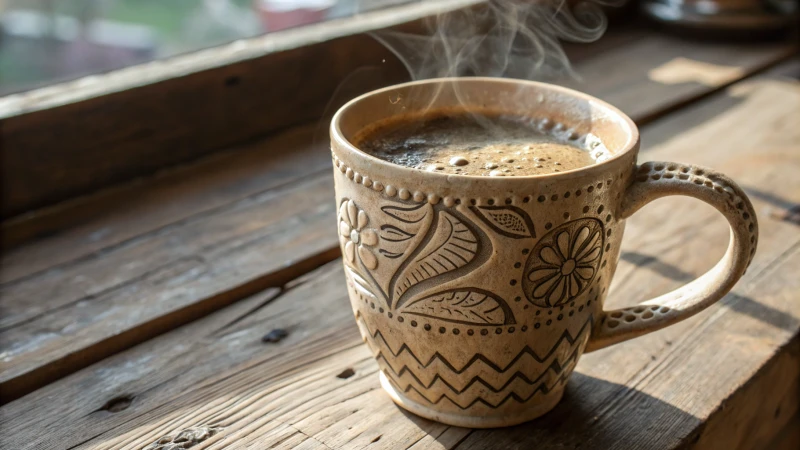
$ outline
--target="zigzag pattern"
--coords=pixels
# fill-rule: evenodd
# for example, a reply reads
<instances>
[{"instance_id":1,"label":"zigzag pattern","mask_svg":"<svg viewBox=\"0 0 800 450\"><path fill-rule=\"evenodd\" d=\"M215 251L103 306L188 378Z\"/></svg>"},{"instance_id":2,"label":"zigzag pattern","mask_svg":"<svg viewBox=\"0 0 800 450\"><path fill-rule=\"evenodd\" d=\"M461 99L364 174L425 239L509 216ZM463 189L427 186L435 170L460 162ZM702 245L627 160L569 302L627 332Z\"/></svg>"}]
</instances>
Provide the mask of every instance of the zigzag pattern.
<instances>
[{"instance_id":1,"label":"zigzag pattern","mask_svg":"<svg viewBox=\"0 0 800 450\"><path fill-rule=\"evenodd\" d=\"M562 342L566 342L571 345L576 343L578 339L587 329L591 330L594 317L590 315L575 337L570 334L568 330L565 330L554 345L543 358L538 356L535 351L526 345L512 361L505 367L501 367L491 361L481 354L477 354L460 369L456 369L453 365L446 360L441 354L437 352L425 363L419 360L405 343L404 343L396 353L391 349L379 329L377 330L373 333L359 311L356 316L357 320L361 320L363 324L369 333L370 337L374 339L379 336L386 346L392 356L396 358L404 351L408 353L421 366L425 368L429 367L436 359L445 364L450 370L457 374L461 374L477 361L481 361L497 372L504 373L521 359L524 355L530 355L536 361L543 364L557 349Z\"/></svg>"},{"instance_id":2,"label":"zigzag pattern","mask_svg":"<svg viewBox=\"0 0 800 450\"><path fill-rule=\"evenodd\" d=\"M526 345L504 368L480 354L476 354L462 368L456 368L437 351L427 362L422 362L404 342L398 350L394 351L379 330L372 332L358 312L356 318L366 331L365 339L388 378L398 390L408 393L413 391L421 398L433 404L437 404L446 399L462 410L479 403L491 408L497 408L511 399L524 403L531 399L538 392L546 394L565 381L577 362L579 355L581 337L591 333L593 317L589 317L574 338L566 329L553 346L543 357ZM528 357L541 366L551 359L547 366L542 367L540 372L526 375L517 368L501 386L495 386L485 380L508 372L513 368L522 364ZM437 398L432 398L427 392L438 384L447 389L452 395L443 394ZM570 348L569 356L561 362L553 356L565 342ZM413 371L411 367L419 367L426 369L421 376ZM549 372L557 378L548 387ZM454 378L447 374L459 375Z\"/></svg>"},{"instance_id":3,"label":"zigzag pattern","mask_svg":"<svg viewBox=\"0 0 800 450\"><path fill-rule=\"evenodd\" d=\"M537 393L547 394L557 386L566 382L571 372L572 366L570 370L560 375L555 381L552 386L548 387L544 382L540 384L527 396L521 396L512 391L500 400L493 403L479 395L475 395L473 400L464 405L456 401L445 393L441 395L438 399L432 400L415 387L409 384L404 390L390 377L386 378L398 389L407 393L414 391L420 399L423 399L432 404L438 404L445 400L462 410L469 409L477 404L481 404L489 408L494 409L499 408L509 400L514 400L520 403L524 403L530 400Z\"/></svg>"},{"instance_id":4,"label":"zigzag pattern","mask_svg":"<svg viewBox=\"0 0 800 450\"><path fill-rule=\"evenodd\" d=\"M548 370L532 381L518 372L500 389L496 389L479 377L472 378L465 389L457 390L437 375L437 381L440 381L456 395L452 398L446 394L441 394L439 398L432 399L425 393L425 389L419 389L409 382L404 390L400 387L406 394L413 390L420 397L433 404L437 404L446 399L461 409L466 409L480 403L491 408L498 408L511 399L523 403L528 401L537 393L547 394L556 386L566 380L577 362L578 348L572 354L567 360L563 368L555 360ZM551 369L557 378L550 387L544 378ZM387 378L399 387L400 382L390 374ZM472 400L465 404L459 400L460 398ZM427 389L433 388L432 383Z\"/></svg>"},{"instance_id":5,"label":"zigzag pattern","mask_svg":"<svg viewBox=\"0 0 800 450\"><path fill-rule=\"evenodd\" d=\"M425 385L408 367L404 366L400 373L395 372L393 367L386 360L388 368L393 372L395 379L402 379L403 375L408 374L424 389L431 389L438 382L443 384L456 394L461 394L471 388L475 383L479 383L492 392L498 393L504 390L512 384L517 379L528 386L532 386L541 381L550 372L558 375L562 373L571 363L577 359L579 348L576 347L568 358L564 362L564 367L558 360L554 360L542 373L533 380L529 379L526 375L518 371L513 374L501 387L497 388L488 383L479 376L472 377L465 387L458 389L449 383L437 373L429 384Z\"/></svg>"}]
</instances>

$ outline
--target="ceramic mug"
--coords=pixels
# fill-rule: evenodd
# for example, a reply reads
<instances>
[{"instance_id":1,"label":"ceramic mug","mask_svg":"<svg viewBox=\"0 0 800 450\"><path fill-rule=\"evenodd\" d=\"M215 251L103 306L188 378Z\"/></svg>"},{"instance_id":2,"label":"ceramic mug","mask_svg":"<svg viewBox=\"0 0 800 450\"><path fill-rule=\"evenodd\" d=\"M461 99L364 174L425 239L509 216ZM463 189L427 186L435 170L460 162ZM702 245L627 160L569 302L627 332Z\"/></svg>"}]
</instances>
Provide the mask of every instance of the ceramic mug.
<instances>
[{"instance_id":1,"label":"ceramic mug","mask_svg":"<svg viewBox=\"0 0 800 450\"><path fill-rule=\"evenodd\" d=\"M562 396L566 382L582 353L630 339L684 320L722 298L743 274L756 252L757 219L749 199L731 179L711 169L671 162L636 163L640 136L633 121L610 104L582 93L544 83L494 78L430 79L393 86L360 96L341 108L332 120L331 130L338 228L351 304L362 335L378 362L382 386L398 405L423 417L456 426L473 427L509 426L536 418L553 408ZM595 165L548 175L501 177L449 175L395 165L362 152L352 143L354 135L384 120L446 110L517 114L535 118L542 128L561 130L579 139L590 134L602 140L613 156ZM618 262L625 220L650 201L669 195L686 195L707 202L723 214L730 224L731 240L725 256L710 272L670 293L628 308L606 311L602 307Z\"/></svg>"}]
</instances>

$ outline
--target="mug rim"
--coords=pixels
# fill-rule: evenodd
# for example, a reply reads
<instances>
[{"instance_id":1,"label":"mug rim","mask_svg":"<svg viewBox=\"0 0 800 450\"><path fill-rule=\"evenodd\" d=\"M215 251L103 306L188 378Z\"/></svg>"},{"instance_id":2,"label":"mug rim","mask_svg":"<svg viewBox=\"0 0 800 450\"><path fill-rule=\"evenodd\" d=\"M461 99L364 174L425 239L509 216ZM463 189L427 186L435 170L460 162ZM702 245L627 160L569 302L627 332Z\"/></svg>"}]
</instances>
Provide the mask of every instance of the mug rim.
<instances>
[{"instance_id":1,"label":"mug rim","mask_svg":"<svg viewBox=\"0 0 800 450\"><path fill-rule=\"evenodd\" d=\"M598 170L623 158L638 147L640 140L640 134L638 128L631 118L616 107L598 98L576 90L548 83L521 79L490 77L445 77L413 81L392 85L365 93L349 101L337 110L332 119L330 127L331 138L338 146L370 163L388 167L410 174L424 174L433 178L450 179L461 179L468 180L473 179L505 181L514 180L539 180L573 175L577 173ZM467 175L432 172L392 163L374 156L360 149L346 138L341 130L340 123L344 114L356 104L368 98L396 90L414 86L441 83L460 83L464 81L490 83L502 83L533 86L539 89L557 92L575 98L581 99L596 105L608 111L625 125L626 129L627 139L621 149L613 153L611 157L595 164L561 172L505 177L491 177L480 175Z\"/></svg>"}]
</instances>

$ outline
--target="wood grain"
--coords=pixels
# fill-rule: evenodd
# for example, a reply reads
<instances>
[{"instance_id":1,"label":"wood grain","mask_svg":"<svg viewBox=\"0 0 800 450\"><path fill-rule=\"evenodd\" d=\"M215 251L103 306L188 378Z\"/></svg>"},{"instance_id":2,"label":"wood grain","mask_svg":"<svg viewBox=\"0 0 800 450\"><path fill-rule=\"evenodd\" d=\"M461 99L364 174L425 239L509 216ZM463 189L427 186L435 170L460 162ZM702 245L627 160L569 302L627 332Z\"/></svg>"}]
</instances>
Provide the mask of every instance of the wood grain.
<instances>
[{"instance_id":1,"label":"wood grain","mask_svg":"<svg viewBox=\"0 0 800 450\"><path fill-rule=\"evenodd\" d=\"M3 253L0 277L0 351L6 360L0 363L0 401L9 401L103 358L252 293L337 257L338 243L324 211L332 207L325 122L297 128L247 146L236 148L189 166L20 219L4 227L5 241L18 243L35 235L40 237ZM605 53L584 56L574 67L588 80L584 90L613 101L623 85L650 87L651 82L641 78L653 68L685 52L682 47L633 29L610 35L607 48L615 61L625 48L636 49L638 69L616 72L628 82L607 84L609 66L596 62L605 58ZM659 116L661 110L690 96L703 96L717 86L669 85L652 96L619 97L618 107L633 111L636 121ZM726 53L730 65L742 61L743 75L784 58L786 47L772 46L757 56L746 49L739 53ZM719 62L717 46L691 55ZM274 214L288 192L292 204ZM348 98L353 92L339 92Z\"/></svg>"},{"instance_id":2,"label":"wood grain","mask_svg":"<svg viewBox=\"0 0 800 450\"><path fill-rule=\"evenodd\" d=\"M5 284L29 277L48 269L79 260L124 243L135 237L156 231L168 225L192 218L277 187L288 185L330 168L327 136L323 126L313 124L294 128L244 146L235 147L204 159L194 164L163 172L154 177L127 184L44 211L39 211L15 222L4 222L2 235L7 248L2 257L3 269L0 273L0 283ZM27 240L26 246L18 244Z\"/></svg>"},{"instance_id":3,"label":"wood grain","mask_svg":"<svg viewBox=\"0 0 800 450\"><path fill-rule=\"evenodd\" d=\"M283 293L271 289L231 305L212 315L167 333L37 391L24 399L13 402L0 409L0 420L5 430L16 422L34 426L33 416L19 416L27 410L47 421L54 432L38 436L2 433L0 440L4 448L70 448L118 426L124 426L147 412L161 409L176 410L175 398L198 387L213 390L235 372L234 368L248 368L266 378L286 376L328 354L350 349L361 353L361 360L368 361L369 354L362 346L353 322L345 288L341 282L342 270L338 260L310 274ZM61 383L82 400L77 402L53 402L54 397L61 395ZM289 334L278 342L265 343L260 339L274 329L283 329ZM121 398L131 399L127 407L114 413L103 408ZM336 367L339 371L333 377L348 367L346 362ZM248 386L238 386L247 392Z\"/></svg>"},{"instance_id":4,"label":"wood grain","mask_svg":"<svg viewBox=\"0 0 800 450\"><path fill-rule=\"evenodd\" d=\"M275 188L160 229L144 238L133 239L52 270L41 272L20 282L4 284L0 289L4 313L0 322L4 356L0 372L0 392L4 399L12 398L98 360L266 287L281 284L337 256L339 251L329 244L337 238L330 219L335 209L330 199L332 184L329 177L310 177L301 182Z\"/></svg>"},{"instance_id":5,"label":"wood grain","mask_svg":"<svg viewBox=\"0 0 800 450\"><path fill-rule=\"evenodd\" d=\"M250 299L119 354L0 408L2 428L16 430L2 442L8 448L138 448L195 426L216 430L196 448L459 448L643 448L765 448L797 414L800 373L800 315L794 305L800 289L800 236L797 225L769 212L800 203L799 157L800 83L764 78L741 83L681 114L660 120L643 129L643 159L688 161L716 167L739 181L752 197L762 231L759 250L745 278L721 303L689 320L653 334L584 356L571 380L564 402L541 420L509 429L472 431L429 422L399 410L378 387L377 368L356 332L338 261L303 277L282 295L266 303L272 292ZM715 210L688 199L670 198L654 203L628 221L622 260L608 299L609 306L629 305L677 286L710 268L727 246L727 229ZM289 330L288 338L266 348L258 338L276 327ZM115 403L128 406L116 412Z\"/></svg>"}]
</instances>

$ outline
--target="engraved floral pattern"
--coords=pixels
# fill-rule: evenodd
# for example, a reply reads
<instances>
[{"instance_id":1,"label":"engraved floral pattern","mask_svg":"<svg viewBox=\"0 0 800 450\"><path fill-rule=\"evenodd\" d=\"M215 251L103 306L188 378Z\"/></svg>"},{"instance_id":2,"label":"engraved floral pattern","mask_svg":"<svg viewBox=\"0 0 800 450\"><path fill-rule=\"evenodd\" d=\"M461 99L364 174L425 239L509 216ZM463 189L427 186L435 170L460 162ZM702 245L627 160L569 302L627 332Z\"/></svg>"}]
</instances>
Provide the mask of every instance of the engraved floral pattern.
<instances>
[{"instance_id":1,"label":"engraved floral pattern","mask_svg":"<svg viewBox=\"0 0 800 450\"><path fill-rule=\"evenodd\" d=\"M525 272L525 290L528 297L534 304L544 307L558 306L572 300L586 289L596 275L601 260L603 240L603 231L601 222L595 219L579 219L565 224L555 229L541 240L532 251Z\"/></svg>"},{"instance_id":2,"label":"engraved floral pattern","mask_svg":"<svg viewBox=\"0 0 800 450\"><path fill-rule=\"evenodd\" d=\"M377 268L378 262L376 257L372 252L371 247L378 245L378 235L376 231L370 228L365 228L369 223L369 219L365 212L357 207L355 203L351 200L346 200L341 203L339 214L339 232L343 243L344 253L344 257L347 262L354 264L356 260L356 253L366 268L373 270Z\"/></svg>"}]
</instances>

